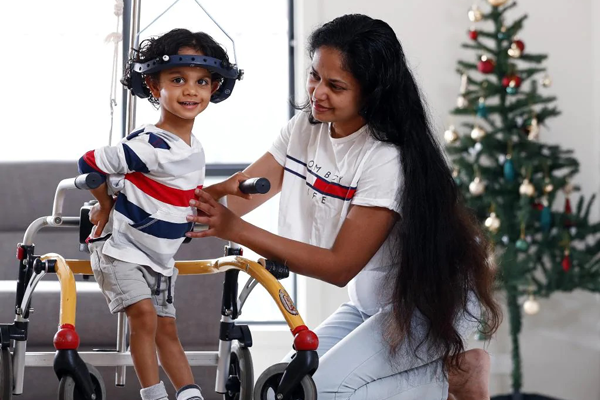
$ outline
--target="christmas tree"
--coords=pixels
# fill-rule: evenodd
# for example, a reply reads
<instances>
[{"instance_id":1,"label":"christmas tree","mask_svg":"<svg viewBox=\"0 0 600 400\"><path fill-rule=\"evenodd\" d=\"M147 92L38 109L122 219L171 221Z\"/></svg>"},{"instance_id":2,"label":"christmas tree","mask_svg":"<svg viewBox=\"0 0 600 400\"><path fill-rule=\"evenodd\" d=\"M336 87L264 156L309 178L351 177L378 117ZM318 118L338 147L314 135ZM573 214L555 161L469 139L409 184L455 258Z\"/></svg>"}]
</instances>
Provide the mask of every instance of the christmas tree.
<instances>
[{"instance_id":1,"label":"christmas tree","mask_svg":"<svg viewBox=\"0 0 600 400\"><path fill-rule=\"evenodd\" d=\"M517 5L506 0L488 0L490 7L482 10L475 4L467 14L473 25L467 33L468 41L461 46L474 51L474 61L459 61L457 71L461 77L460 90L456 106L451 112L462 125L449 127L444 136L454 169L454 176L467 202L484 224L495 249L498 289L505 293L511 337L513 368L512 375L513 399L521 398L522 378L519 340L522 318L521 303L526 314L534 314L540 309L535 297L549 297L553 292L579 289L600 292L600 240L597 235L600 223L591 223L589 216L594 197L587 201L580 195L574 210L570 200L580 188L570 183L579 170L579 164L572 151L543 143L543 127L561 112L553 105L556 98L545 93L551 85L551 80L542 64L548 56L529 52L523 40L517 37L528 15L510 21L506 13Z\"/></svg>"}]
</instances>

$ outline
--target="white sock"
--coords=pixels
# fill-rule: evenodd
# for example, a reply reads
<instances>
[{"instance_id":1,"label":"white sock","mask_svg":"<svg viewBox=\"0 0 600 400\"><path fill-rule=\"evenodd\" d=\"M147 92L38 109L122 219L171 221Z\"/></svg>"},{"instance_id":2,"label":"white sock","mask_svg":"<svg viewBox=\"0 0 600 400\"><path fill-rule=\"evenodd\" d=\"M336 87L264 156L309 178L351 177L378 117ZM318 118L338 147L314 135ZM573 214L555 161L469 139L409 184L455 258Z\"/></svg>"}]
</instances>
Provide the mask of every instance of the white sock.
<instances>
[{"instance_id":1,"label":"white sock","mask_svg":"<svg viewBox=\"0 0 600 400\"><path fill-rule=\"evenodd\" d=\"M140 393L142 400L168 400L168 395L165 388L164 384L162 381L159 383L154 385L140 390Z\"/></svg>"},{"instance_id":2,"label":"white sock","mask_svg":"<svg viewBox=\"0 0 600 400\"><path fill-rule=\"evenodd\" d=\"M201 393L200 387L195 384L191 384L181 387L177 392L177 400L203 400Z\"/></svg>"}]
</instances>

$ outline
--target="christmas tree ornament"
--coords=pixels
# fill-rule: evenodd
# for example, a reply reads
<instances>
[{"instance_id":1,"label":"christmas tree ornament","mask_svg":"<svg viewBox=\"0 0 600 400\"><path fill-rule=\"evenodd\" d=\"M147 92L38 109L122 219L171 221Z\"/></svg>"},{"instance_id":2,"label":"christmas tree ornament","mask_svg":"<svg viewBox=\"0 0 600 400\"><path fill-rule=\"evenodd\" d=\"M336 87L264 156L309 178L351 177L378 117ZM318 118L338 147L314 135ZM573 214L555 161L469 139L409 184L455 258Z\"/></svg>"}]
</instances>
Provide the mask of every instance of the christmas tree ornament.
<instances>
[{"instance_id":1,"label":"christmas tree ornament","mask_svg":"<svg viewBox=\"0 0 600 400\"><path fill-rule=\"evenodd\" d=\"M507 39L508 37L507 31L507 27L503 25L500 29L500 31L497 36L498 36L498 39L503 40Z\"/></svg>"},{"instance_id":2,"label":"christmas tree ornament","mask_svg":"<svg viewBox=\"0 0 600 400\"><path fill-rule=\"evenodd\" d=\"M475 3L468 12L468 17L471 22L478 22L482 20L483 19L483 15L481 11L478 6Z\"/></svg>"},{"instance_id":3,"label":"christmas tree ornament","mask_svg":"<svg viewBox=\"0 0 600 400\"><path fill-rule=\"evenodd\" d=\"M529 243L523 238L519 238L516 243L516 247L519 251L526 252L529 248Z\"/></svg>"},{"instance_id":4,"label":"christmas tree ornament","mask_svg":"<svg viewBox=\"0 0 600 400\"><path fill-rule=\"evenodd\" d=\"M512 143L510 140L508 143L508 148L503 167L504 176L507 182L511 183L515 181L516 177L516 173L514 165L512 158Z\"/></svg>"},{"instance_id":5,"label":"christmas tree ornament","mask_svg":"<svg viewBox=\"0 0 600 400\"><path fill-rule=\"evenodd\" d=\"M516 75L508 75L510 76L505 76L502 80L502 85L506 88L506 92L509 94L516 94L522 83L522 78Z\"/></svg>"},{"instance_id":6,"label":"christmas tree ornament","mask_svg":"<svg viewBox=\"0 0 600 400\"><path fill-rule=\"evenodd\" d=\"M476 116L480 118L486 118L488 115L487 107L486 106L484 97L480 97L478 103L476 110Z\"/></svg>"},{"instance_id":7,"label":"christmas tree ornament","mask_svg":"<svg viewBox=\"0 0 600 400\"><path fill-rule=\"evenodd\" d=\"M493 60L486 55L482 55L479 62L478 63L477 67L480 72L485 74L489 74L494 72L495 64L494 60Z\"/></svg>"},{"instance_id":8,"label":"christmas tree ornament","mask_svg":"<svg viewBox=\"0 0 600 400\"><path fill-rule=\"evenodd\" d=\"M467 107L468 107L469 103L467 99L463 95L459 95L457 99L457 106L459 109L463 109Z\"/></svg>"},{"instance_id":9,"label":"christmas tree ornament","mask_svg":"<svg viewBox=\"0 0 600 400\"><path fill-rule=\"evenodd\" d=\"M562 261L561 264L562 267L565 272L569 272L570 268L571 270L572 263L571 265L570 252L569 247L566 247L564 252L564 256Z\"/></svg>"},{"instance_id":10,"label":"christmas tree ornament","mask_svg":"<svg viewBox=\"0 0 600 400\"><path fill-rule=\"evenodd\" d=\"M509 153L506 157L506 160L503 167L504 176L507 182L514 182L516 177L516 173L512 159L511 155Z\"/></svg>"},{"instance_id":11,"label":"christmas tree ornament","mask_svg":"<svg viewBox=\"0 0 600 400\"><path fill-rule=\"evenodd\" d=\"M548 194L554 190L554 187L548 175L545 177L544 192L546 194Z\"/></svg>"},{"instance_id":12,"label":"christmas tree ornament","mask_svg":"<svg viewBox=\"0 0 600 400\"><path fill-rule=\"evenodd\" d=\"M484 129L477 125L475 125L475 126L471 132L471 135L470 135L472 139L478 142L486 136L486 132Z\"/></svg>"},{"instance_id":13,"label":"christmas tree ornament","mask_svg":"<svg viewBox=\"0 0 600 400\"><path fill-rule=\"evenodd\" d=\"M522 55L524 51L525 46L523 42L520 40L514 40L511 44L510 48L508 50L508 55L513 58L520 58Z\"/></svg>"},{"instance_id":14,"label":"christmas tree ornament","mask_svg":"<svg viewBox=\"0 0 600 400\"><path fill-rule=\"evenodd\" d=\"M540 309L540 306L533 294L530 294L528 300L525 301L523 305L524 312L529 315L534 315L538 313Z\"/></svg>"},{"instance_id":15,"label":"christmas tree ornament","mask_svg":"<svg viewBox=\"0 0 600 400\"><path fill-rule=\"evenodd\" d=\"M525 230L525 223L521 221L521 232L520 237L515 244L518 251L526 252L529 248L529 244L527 240L526 241Z\"/></svg>"},{"instance_id":16,"label":"christmas tree ornament","mask_svg":"<svg viewBox=\"0 0 600 400\"><path fill-rule=\"evenodd\" d=\"M497 7L504 5L508 0L488 0L488 1L492 6Z\"/></svg>"},{"instance_id":17,"label":"christmas tree ornament","mask_svg":"<svg viewBox=\"0 0 600 400\"><path fill-rule=\"evenodd\" d=\"M485 223L485 227L489 229L489 231L493 233L497 233L500 228L501 223L499 218L498 217L495 212L491 212L489 217L486 218Z\"/></svg>"},{"instance_id":18,"label":"christmas tree ornament","mask_svg":"<svg viewBox=\"0 0 600 400\"><path fill-rule=\"evenodd\" d=\"M468 31L468 35L471 40L476 41L478 38L478 32L474 27L470 27L472 28Z\"/></svg>"},{"instance_id":19,"label":"christmas tree ornament","mask_svg":"<svg viewBox=\"0 0 600 400\"><path fill-rule=\"evenodd\" d=\"M574 225L571 219L572 211L570 200L568 196L565 198L564 217L564 225L567 229Z\"/></svg>"},{"instance_id":20,"label":"christmas tree ornament","mask_svg":"<svg viewBox=\"0 0 600 400\"><path fill-rule=\"evenodd\" d=\"M501 240L504 245L508 245L510 242L510 240L508 236L507 235L503 235L501 239Z\"/></svg>"},{"instance_id":21,"label":"christmas tree ornament","mask_svg":"<svg viewBox=\"0 0 600 400\"><path fill-rule=\"evenodd\" d=\"M545 196L542 202L543 207L540 214L540 225L542 229L543 232L549 232L551 228L552 224L552 215L547 198Z\"/></svg>"},{"instance_id":22,"label":"christmas tree ornament","mask_svg":"<svg viewBox=\"0 0 600 400\"><path fill-rule=\"evenodd\" d=\"M531 197L535 196L535 189L534 185L530 182L528 178L525 178L519 188L519 193L524 196Z\"/></svg>"},{"instance_id":23,"label":"christmas tree ornament","mask_svg":"<svg viewBox=\"0 0 600 400\"><path fill-rule=\"evenodd\" d=\"M478 175L469 185L469 190L471 194L475 196L479 196L482 195L485 191L485 184Z\"/></svg>"},{"instance_id":24,"label":"christmas tree ornament","mask_svg":"<svg viewBox=\"0 0 600 400\"><path fill-rule=\"evenodd\" d=\"M532 117L531 123L528 128L528 138L530 141L534 141L539 139L540 131L538 121L536 117Z\"/></svg>"},{"instance_id":25,"label":"christmas tree ornament","mask_svg":"<svg viewBox=\"0 0 600 400\"><path fill-rule=\"evenodd\" d=\"M464 73L461 76L461 81L459 90L460 92L459 98L458 96L457 101L457 106L459 109L463 109L467 107L468 107L469 103L467 99L464 95L465 94L467 90L468 80L468 75Z\"/></svg>"},{"instance_id":26,"label":"christmas tree ornament","mask_svg":"<svg viewBox=\"0 0 600 400\"><path fill-rule=\"evenodd\" d=\"M459 169L455 167L452 172L452 176L456 184L459 185L463 182L462 181L460 178Z\"/></svg>"},{"instance_id":27,"label":"christmas tree ornament","mask_svg":"<svg viewBox=\"0 0 600 400\"><path fill-rule=\"evenodd\" d=\"M459 138L459 135L455 129L454 125L450 125L448 129L444 132L444 137L445 141L449 144L455 143Z\"/></svg>"},{"instance_id":28,"label":"christmas tree ornament","mask_svg":"<svg viewBox=\"0 0 600 400\"><path fill-rule=\"evenodd\" d=\"M552 83L552 81L551 77L547 74L545 74L543 78L542 78L540 82L542 85L542 86L546 88L551 87Z\"/></svg>"}]
</instances>

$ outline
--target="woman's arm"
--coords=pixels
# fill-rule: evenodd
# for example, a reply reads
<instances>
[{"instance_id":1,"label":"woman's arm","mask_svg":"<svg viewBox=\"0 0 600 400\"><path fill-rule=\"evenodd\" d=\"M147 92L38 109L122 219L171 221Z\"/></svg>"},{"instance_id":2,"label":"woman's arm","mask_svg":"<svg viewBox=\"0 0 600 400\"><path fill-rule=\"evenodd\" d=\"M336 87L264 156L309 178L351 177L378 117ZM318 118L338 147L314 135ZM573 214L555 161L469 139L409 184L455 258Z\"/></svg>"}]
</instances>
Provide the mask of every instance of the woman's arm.
<instances>
[{"instance_id":1,"label":"woman's arm","mask_svg":"<svg viewBox=\"0 0 600 400\"><path fill-rule=\"evenodd\" d=\"M267 258L276 260L286 264L292 272L312 277L343 287L358 274L384 242L397 218L397 214L389 209L377 207L352 206L331 249L326 249L278 236L244 221L226 208L214 201L210 195L202 192L199 197L200 202L193 202L204 214L196 217L190 216L188 220L208 225L209 229L203 232L192 233L188 236L198 237L216 236L226 240L230 240L247 247Z\"/></svg>"},{"instance_id":2,"label":"woman's arm","mask_svg":"<svg viewBox=\"0 0 600 400\"><path fill-rule=\"evenodd\" d=\"M275 159L272 154L267 152L243 171L249 178L259 177L263 177L269 180L271 187L268 193L259 195L254 195L249 199L245 199L235 196L227 196L227 207L231 210L238 216L242 216L258 207L273 197L281 191L284 168Z\"/></svg>"}]
</instances>

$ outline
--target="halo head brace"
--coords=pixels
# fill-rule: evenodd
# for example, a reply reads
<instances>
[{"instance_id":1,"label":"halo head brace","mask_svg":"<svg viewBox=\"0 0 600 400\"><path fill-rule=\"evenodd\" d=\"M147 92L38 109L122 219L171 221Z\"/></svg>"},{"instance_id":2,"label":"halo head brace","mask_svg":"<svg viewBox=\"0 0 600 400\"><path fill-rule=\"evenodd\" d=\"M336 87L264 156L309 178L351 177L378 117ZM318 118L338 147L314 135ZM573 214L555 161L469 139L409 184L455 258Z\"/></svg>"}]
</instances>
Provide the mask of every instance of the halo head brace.
<instances>
[{"instance_id":1,"label":"halo head brace","mask_svg":"<svg viewBox=\"0 0 600 400\"><path fill-rule=\"evenodd\" d=\"M219 87L212 95L210 101L214 103L218 103L228 98L231 94L235 85L236 80L242 80L244 71L229 63L212 57L199 55L164 55L164 56L145 62L135 62L130 67L131 79L129 87L133 94L141 98L148 98L151 94L149 89L144 82L144 76L159 72L163 70L178 67L197 67L204 68L222 77L222 81Z\"/></svg>"}]
</instances>

